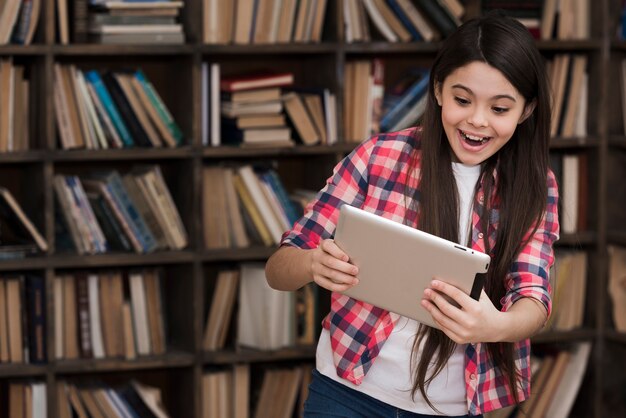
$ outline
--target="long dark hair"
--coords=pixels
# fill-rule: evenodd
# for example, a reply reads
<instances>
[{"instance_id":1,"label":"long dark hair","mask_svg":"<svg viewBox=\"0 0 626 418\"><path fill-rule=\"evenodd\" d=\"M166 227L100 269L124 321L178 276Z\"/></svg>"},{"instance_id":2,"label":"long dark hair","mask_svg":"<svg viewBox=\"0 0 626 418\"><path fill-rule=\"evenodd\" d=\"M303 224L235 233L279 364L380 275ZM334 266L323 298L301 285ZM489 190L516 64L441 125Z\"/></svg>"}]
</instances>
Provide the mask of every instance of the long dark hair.
<instances>
[{"instance_id":1,"label":"long dark hair","mask_svg":"<svg viewBox=\"0 0 626 418\"><path fill-rule=\"evenodd\" d=\"M515 20L499 14L491 13L465 23L444 42L436 57L432 67L426 112L422 121L421 152L420 194L418 208L420 229L453 241L458 241L458 221L459 214L457 190L451 166L452 152L442 126L441 109L436 100L435 91L453 71L472 62L483 62L500 71L525 99L526 103L536 102L536 107L531 115L518 126L510 141L495 154L482 164L481 173L485 207L480 211L486 251L492 258L485 284L485 291L496 307L501 307L501 299L505 294L505 279L521 249L528 239L527 232L536 227L546 207L550 125L550 100L548 84L542 58L526 28ZM412 354L412 364L414 375L413 396L419 391L431 407L435 408L426 395L428 385L443 369L456 345L442 331L420 325ZM515 400L519 400L518 391L521 375L515 364L512 343L487 343L487 349L490 360L508 382ZM495 204L500 211L495 246L490 248L488 237L490 214ZM417 360L418 348L423 341L422 354ZM433 371L428 375L429 365L436 359ZM494 183L494 173L497 168L497 189ZM496 199L490 200L493 189L497 194Z\"/></svg>"}]
</instances>

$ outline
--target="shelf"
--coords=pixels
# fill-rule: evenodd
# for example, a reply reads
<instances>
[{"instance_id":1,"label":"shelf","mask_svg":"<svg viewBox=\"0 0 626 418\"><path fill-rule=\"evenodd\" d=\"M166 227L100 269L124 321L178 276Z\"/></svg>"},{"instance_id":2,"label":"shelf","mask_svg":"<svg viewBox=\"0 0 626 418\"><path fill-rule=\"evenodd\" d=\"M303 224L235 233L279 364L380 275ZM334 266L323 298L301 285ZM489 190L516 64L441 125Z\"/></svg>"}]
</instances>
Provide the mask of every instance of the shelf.
<instances>
[{"instance_id":1,"label":"shelf","mask_svg":"<svg viewBox=\"0 0 626 418\"><path fill-rule=\"evenodd\" d=\"M30 150L28 151L12 152L8 152L0 153L0 164L13 163L17 163L40 162L49 159L48 151L42 150Z\"/></svg>"},{"instance_id":2,"label":"shelf","mask_svg":"<svg viewBox=\"0 0 626 418\"><path fill-rule=\"evenodd\" d=\"M193 149L188 146L174 148L129 148L101 150L62 150L50 152L50 159L55 162L74 162L106 160L134 160L167 159L179 159L191 157L193 154Z\"/></svg>"},{"instance_id":3,"label":"shelf","mask_svg":"<svg viewBox=\"0 0 626 418\"><path fill-rule=\"evenodd\" d=\"M599 39L591 39L589 40L541 40L536 42L538 49L542 51L569 52L593 52L595 51L600 52L603 42Z\"/></svg>"},{"instance_id":4,"label":"shelf","mask_svg":"<svg viewBox=\"0 0 626 418\"><path fill-rule=\"evenodd\" d=\"M618 148L626 149L626 136L613 135L609 137L609 145Z\"/></svg>"},{"instance_id":5,"label":"shelf","mask_svg":"<svg viewBox=\"0 0 626 418\"><path fill-rule=\"evenodd\" d=\"M315 356L316 346L303 347L287 348L274 351L266 351L247 349L227 350L212 352L207 352L203 353L203 362L206 364L220 364L266 362L286 361L295 360L312 360Z\"/></svg>"},{"instance_id":6,"label":"shelf","mask_svg":"<svg viewBox=\"0 0 626 418\"><path fill-rule=\"evenodd\" d=\"M193 45L133 45L128 45L86 44L74 44L70 45L53 45L51 48L52 53L58 56L132 56L140 55L147 56L171 55L176 56L193 55L195 49Z\"/></svg>"},{"instance_id":7,"label":"shelf","mask_svg":"<svg viewBox=\"0 0 626 418\"><path fill-rule=\"evenodd\" d=\"M532 337L532 343L548 343L571 342L586 341L593 340L596 335L596 331L592 329L585 328L569 331L551 331L543 332Z\"/></svg>"},{"instance_id":8,"label":"shelf","mask_svg":"<svg viewBox=\"0 0 626 418\"><path fill-rule=\"evenodd\" d=\"M194 365L194 356L189 353L176 352L160 356L153 356L139 357L134 360L116 359L89 359L67 360L58 361L55 365L56 372L67 374L88 374L96 372L115 372L136 370L190 367Z\"/></svg>"},{"instance_id":9,"label":"shelf","mask_svg":"<svg viewBox=\"0 0 626 418\"><path fill-rule=\"evenodd\" d=\"M235 45L200 45L196 48L203 54L208 55L292 55L321 54L334 54L339 50L339 45L334 42L316 43L304 44L300 43L278 44Z\"/></svg>"},{"instance_id":10,"label":"shelf","mask_svg":"<svg viewBox=\"0 0 626 418\"><path fill-rule=\"evenodd\" d=\"M439 48L440 43L424 42L388 43L383 42L371 42L367 43L359 43L345 44L343 47L347 55L353 54L376 53L376 54L387 53L404 53L408 52L425 53L430 53L435 54Z\"/></svg>"},{"instance_id":11,"label":"shelf","mask_svg":"<svg viewBox=\"0 0 626 418\"><path fill-rule=\"evenodd\" d=\"M615 51L617 51L626 52L626 41L622 40L611 40L611 48Z\"/></svg>"},{"instance_id":12,"label":"shelf","mask_svg":"<svg viewBox=\"0 0 626 418\"><path fill-rule=\"evenodd\" d=\"M626 232L609 231L608 234L608 240L609 244L615 244L617 245L626 246Z\"/></svg>"},{"instance_id":13,"label":"shelf","mask_svg":"<svg viewBox=\"0 0 626 418\"><path fill-rule=\"evenodd\" d=\"M609 330L611 331L607 331L607 338L612 341L623 344L626 343L626 334L625 332L621 332L614 330Z\"/></svg>"},{"instance_id":14,"label":"shelf","mask_svg":"<svg viewBox=\"0 0 626 418\"><path fill-rule=\"evenodd\" d=\"M330 146L325 145L305 146L283 147L253 148L246 148L222 146L218 147L208 147L203 149L202 154L204 158L236 158L253 157L282 156L295 156L326 155L349 152L358 144L354 143L344 143Z\"/></svg>"},{"instance_id":15,"label":"shelf","mask_svg":"<svg viewBox=\"0 0 626 418\"><path fill-rule=\"evenodd\" d=\"M0 378L29 377L45 376L47 371L48 366L44 364L45 365L18 364L10 364L4 363L0 365Z\"/></svg>"},{"instance_id":16,"label":"shelf","mask_svg":"<svg viewBox=\"0 0 626 418\"><path fill-rule=\"evenodd\" d=\"M11 44L7 44L5 45L0 45L0 56L10 55L21 56L43 56L47 54L50 49L50 47L46 45L30 45L26 46Z\"/></svg>"},{"instance_id":17,"label":"shelf","mask_svg":"<svg viewBox=\"0 0 626 418\"><path fill-rule=\"evenodd\" d=\"M583 148L590 148L599 147L600 142L599 138L595 137L556 137L551 139L550 144L550 149L560 149Z\"/></svg>"}]
</instances>

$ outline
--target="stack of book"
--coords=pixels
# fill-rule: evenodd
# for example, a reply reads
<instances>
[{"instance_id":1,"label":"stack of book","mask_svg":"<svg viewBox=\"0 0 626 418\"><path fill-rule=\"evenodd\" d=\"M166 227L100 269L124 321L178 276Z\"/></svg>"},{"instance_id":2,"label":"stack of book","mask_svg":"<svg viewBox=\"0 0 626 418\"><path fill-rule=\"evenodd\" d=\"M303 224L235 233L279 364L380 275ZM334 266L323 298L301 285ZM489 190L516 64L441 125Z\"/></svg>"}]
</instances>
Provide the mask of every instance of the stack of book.
<instances>
[{"instance_id":1,"label":"stack of book","mask_svg":"<svg viewBox=\"0 0 626 418\"><path fill-rule=\"evenodd\" d=\"M159 166L136 167L123 177L115 170L96 173L82 178L72 175L56 175L54 179L55 194L58 204L57 234L58 248L73 249L80 254L93 254L111 251L134 251L138 253L145 253L165 249L178 250L187 246L188 239L184 225L161 172Z\"/></svg>"},{"instance_id":2,"label":"stack of book","mask_svg":"<svg viewBox=\"0 0 626 418\"><path fill-rule=\"evenodd\" d=\"M84 72L73 65L62 65L57 63L54 67L54 91L55 113L62 149L101 149L139 146L148 147L175 147L181 144L184 136L157 91L141 69L121 72L91 70Z\"/></svg>"},{"instance_id":3,"label":"stack of book","mask_svg":"<svg viewBox=\"0 0 626 418\"><path fill-rule=\"evenodd\" d=\"M31 43L35 33L41 9L41 0L4 0L0 9L0 45L11 43L18 44L27 45Z\"/></svg>"},{"instance_id":4,"label":"stack of book","mask_svg":"<svg viewBox=\"0 0 626 418\"><path fill-rule=\"evenodd\" d=\"M554 331L569 331L583 326L584 313L585 309L585 296L587 292L587 254L582 251L558 251L555 256L554 273L551 275L553 283L553 312L548 321L544 329L545 332Z\"/></svg>"},{"instance_id":5,"label":"stack of book","mask_svg":"<svg viewBox=\"0 0 626 418\"><path fill-rule=\"evenodd\" d=\"M587 56L580 54L556 54L554 58L546 63L546 67L553 96L553 115L551 125L551 137L559 136L564 138L583 137L587 135L588 89L588 83Z\"/></svg>"},{"instance_id":6,"label":"stack of book","mask_svg":"<svg viewBox=\"0 0 626 418\"><path fill-rule=\"evenodd\" d=\"M612 304L612 317L615 330L622 333L626 333L626 248L619 246L609 246L608 250L609 254L609 280L608 288L609 294Z\"/></svg>"},{"instance_id":7,"label":"stack of book","mask_svg":"<svg viewBox=\"0 0 626 418\"><path fill-rule=\"evenodd\" d=\"M89 39L93 42L108 44L181 44L185 42L182 24L178 23L179 10L183 7L183 1L158 0L144 0L140 2L112 0L91 0L88 18L88 25Z\"/></svg>"},{"instance_id":8,"label":"stack of book","mask_svg":"<svg viewBox=\"0 0 626 418\"><path fill-rule=\"evenodd\" d=\"M295 142L305 145L334 144L337 140L336 107L336 97L327 88L305 88L293 87L294 77L291 72L275 73L259 72L236 76L220 77L220 65L204 63L202 67L202 144L216 146L224 144L242 146L293 146Z\"/></svg>"},{"instance_id":9,"label":"stack of book","mask_svg":"<svg viewBox=\"0 0 626 418\"><path fill-rule=\"evenodd\" d=\"M112 271L96 273L92 272L81 272L57 275L54 279L53 296L55 329L60 337L55 340L55 358L68 360L80 358L120 358L133 359L140 356L165 354L166 344L161 277L159 270L144 269L130 272Z\"/></svg>"},{"instance_id":10,"label":"stack of book","mask_svg":"<svg viewBox=\"0 0 626 418\"><path fill-rule=\"evenodd\" d=\"M493 10L498 10L506 15L514 18L524 25L530 32L535 39L542 39L541 28L542 18L544 7L544 3L550 3L550 1L538 0L529 0L514 2L506 0L483 0L481 5L483 14Z\"/></svg>"},{"instance_id":11,"label":"stack of book","mask_svg":"<svg viewBox=\"0 0 626 418\"><path fill-rule=\"evenodd\" d=\"M7 152L28 150L29 146L28 140L29 136L29 106L30 108L29 96L30 82L25 75L25 67L18 65L14 65L11 57L0 59L0 153Z\"/></svg>"},{"instance_id":12,"label":"stack of book","mask_svg":"<svg viewBox=\"0 0 626 418\"><path fill-rule=\"evenodd\" d=\"M461 24L461 19L465 13L465 6L458 0L343 0L344 34L346 42L368 42L374 39L381 39L390 42L433 41L449 35ZM376 31L378 35L371 35L368 17Z\"/></svg>"},{"instance_id":13,"label":"stack of book","mask_svg":"<svg viewBox=\"0 0 626 418\"><path fill-rule=\"evenodd\" d=\"M291 136L291 129L287 127L283 111L283 103L281 99L281 86L289 85L293 83L294 78L292 73L280 73L222 78L220 82L221 100L221 115L222 143L230 145L253 146L290 146L294 144Z\"/></svg>"},{"instance_id":14,"label":"stack of book","mask_svg":"<svg viewBox=\"0 0 626 418\"><path fill-rule=\"evenodd\" d=\"M133 380L121 386L112 387L101 382L82 383L78 386L69 382L61 381L57 383L57 399L58 413L47 415L62 418L70 418L74 416L85 417L155 417L166 418L170 416L163 406L162 396L160 388L147 385L135 380Z\"/></svg>"},{"instance_id":15,"label":"stack of book","mask_svg":"<svg viewBox=\"0 0 626 418\"><path fill-rule=\"evenodd\" d=\"M0 364L7 363L22 363L41 364L47 362L46 336L47 332L46 321L46 300L45 283L42 277L27 275L4 275L0 280L0 332Z\"/></svg>"},{"instance_id":16,"label":"stack of book","mask_svg":"<svg viewBox=\"0 0 626 418\"><path fill-rule=\"evenodd\" d=\"M204 43L213 44L270 44L294 42L321 42L328 0L203 0L204 17L203 38Z\"/></svg>"},{"instance_id":17,"label":"stack of book","mask_svg":"<svg viewBox=\"0 0 626 418\"><path fill-rule=\"evenodd\" d=\"M278 245L283 233L289 229L298 218L299 214L290 199L277 173L270 169L259 169L255 171L249 164L235 168L214 166L204 168L203 212L205 245L208 249L249 247L253 243L268 246Z\"/></svg>"}]
</instances>

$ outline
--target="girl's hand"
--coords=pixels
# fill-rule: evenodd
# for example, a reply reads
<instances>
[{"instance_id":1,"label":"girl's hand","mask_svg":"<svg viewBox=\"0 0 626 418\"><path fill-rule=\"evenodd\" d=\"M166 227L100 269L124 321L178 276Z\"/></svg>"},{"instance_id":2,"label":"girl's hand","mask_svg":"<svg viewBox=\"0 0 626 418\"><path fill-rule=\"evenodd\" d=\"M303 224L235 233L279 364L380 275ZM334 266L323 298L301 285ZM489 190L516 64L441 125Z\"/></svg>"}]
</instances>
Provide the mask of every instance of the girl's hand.
<instances>
[{"instance_id":1,"label":"girl's hand","mask_svg":"<svg viewBox=\"0 0 626 418\"><path fill-rule=\"evenodd\" d=\"M478 301L473 299L458 288L436 279L431 282L432 288L424 290L424 298L421 302L423 307L428 310L434 320L445 334L458 344L500 341L504 324L503 313L496 308L483 290ZM449 302L442 294L446 295L455 301L460 306L458 307Z\"/></svg>"},{"instance_id":2,"label":"girl's hand","mask_svg":"<svg viewBox=\"0 0 626 418\"><path fill-rule=\"evenodd\" d=\"M328 290L337 292L344 291L349 288L358 283L357 275L358 273L358 268L349 262L349 256L338 247L332 239L326 239L321 242L317 249L311 250L310 263L310 269L314 282L320 286Z\"/></svg>"}]
</instances>

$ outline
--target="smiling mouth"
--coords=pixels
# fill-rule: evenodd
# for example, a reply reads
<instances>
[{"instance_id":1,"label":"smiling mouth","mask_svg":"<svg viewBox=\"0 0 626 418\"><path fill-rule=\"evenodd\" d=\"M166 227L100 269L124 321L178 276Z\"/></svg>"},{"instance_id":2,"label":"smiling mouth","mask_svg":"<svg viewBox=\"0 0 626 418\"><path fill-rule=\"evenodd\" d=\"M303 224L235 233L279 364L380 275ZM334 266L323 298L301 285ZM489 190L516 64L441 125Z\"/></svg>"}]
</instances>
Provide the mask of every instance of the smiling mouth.
<instances>
[{"instance_id":1,"label":"smiling mouth","mask_svg":"<svg viewBox=\"0 0 626 418\"><path fill-rule=\"evenodd\" d=\"M468 134L463 131L459 130L461 136L469 145L476 146L482 145L489 141L493 137L486 137L476 136L469 134Z\"/></svg>"}]
</instances>

